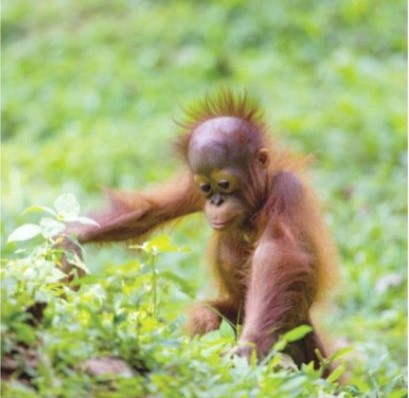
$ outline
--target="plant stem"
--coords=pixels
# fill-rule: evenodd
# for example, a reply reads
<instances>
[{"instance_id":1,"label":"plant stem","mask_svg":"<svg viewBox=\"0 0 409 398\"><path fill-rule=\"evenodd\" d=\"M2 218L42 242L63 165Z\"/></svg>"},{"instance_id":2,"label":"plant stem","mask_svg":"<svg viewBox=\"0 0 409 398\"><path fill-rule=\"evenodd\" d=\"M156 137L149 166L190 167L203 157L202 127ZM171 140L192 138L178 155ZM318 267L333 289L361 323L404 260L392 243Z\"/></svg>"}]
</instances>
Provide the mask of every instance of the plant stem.
<instances>
[{"instance_id":1,"label":"plant stem","mask_svg":"<svg viewBox=\"0 0 409 398\"><path fill-rule=\"evenodd\" d=\"M149 264L151 268L152 274L151 280L152 286L152 298L153 302L152 307L153 316L157 318L157 308L158 310L157 301L157 275L155 263L155 255L150 253L149 258Z\"/></svg>"}]
</instances>

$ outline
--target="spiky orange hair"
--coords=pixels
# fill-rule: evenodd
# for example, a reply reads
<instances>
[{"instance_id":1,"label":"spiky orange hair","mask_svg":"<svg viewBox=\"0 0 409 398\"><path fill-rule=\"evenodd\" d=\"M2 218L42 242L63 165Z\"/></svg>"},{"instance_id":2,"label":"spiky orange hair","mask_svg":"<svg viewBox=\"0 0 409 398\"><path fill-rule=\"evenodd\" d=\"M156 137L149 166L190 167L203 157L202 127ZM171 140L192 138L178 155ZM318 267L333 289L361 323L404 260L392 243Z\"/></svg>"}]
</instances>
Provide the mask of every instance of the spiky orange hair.
<instances>
[{"instance_id":1,"label":"spiky orange hair","mask_svg":"<svg viewBox=\"0 0 409 398\"><path fill-rule=\"evenodd\" d=\"M184 158L187 156L188 148L192 133L199 125L211 119L225 116L236 117L240 119L256 134L260 137L262 141L265 141L265 123L263 119L263 113L257 101L249 97L246 92L240 93L235 93L227 88L222 88L213 94L206 95L205 98L193 104L185 109L185 115L183 119L176 122L182 129L181 133L175 143L176 152Z\"/></svg>"}]
</instances>

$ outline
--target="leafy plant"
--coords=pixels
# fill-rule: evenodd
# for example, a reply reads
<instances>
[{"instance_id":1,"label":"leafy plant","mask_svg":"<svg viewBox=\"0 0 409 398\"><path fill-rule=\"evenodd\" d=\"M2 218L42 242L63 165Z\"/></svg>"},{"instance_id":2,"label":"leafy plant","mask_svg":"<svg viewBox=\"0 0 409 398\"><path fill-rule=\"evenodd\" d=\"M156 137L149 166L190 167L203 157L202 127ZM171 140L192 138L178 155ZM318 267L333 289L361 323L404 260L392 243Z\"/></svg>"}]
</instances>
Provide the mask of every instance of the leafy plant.
<instances>
[{"instance_id":1,"label":"leafy plant","mask_svg":"<svg viewBox=\"0 0 409 398\"><path fill-rule=\"evenodd\" d=\"M174 279L160 273L157 267L157 259L162 253L182 250L170 242L169 237L162 235L140 245L131 247L141 252L141 260L108 267L101 275L88 275L78 280L79 290L73 291L64 281L65 275L56 266L61 250L55 246L56 234L63 232L64 222L77 221L90 223L93 221L80 216L78 203L72 195L62 195L55 201L55 210L39 206L31 207L28 211L44 211L54 216L44 230L44 223L34 224L39 229L39 234L27 233L28 227L20 227L10 235L9 242L24 242L41 234L43 240L31 249L16 249L16 258L5 261L2 271L2 295L8 299L2 301L3 324L2 329L3 350L2 355L8 380L4 385L4 394L8 397L16 394L66 396L73 396L73 391L66 391L66 386L76 382L76 393L90 389L98 393L110 388L112 397L134 390L142 394L150 392L172 396L175 388L185 389L185 396L196 396L194 392L199 382L203 389L197 396L208 396L203 380L198 379L205 369L213 374L219 385L212 388L214 396L224 396L226 391L238 391L236 385L229 382L241 373L241 386L247 385L262 377L279 391L288 396L298 396L301 387L307 391L336 391L338 387L336 381L343 371L339 367L324 384L320 372L307 365L300 372L289 359L283 362L281 352L287 344L300 339L312 329L302 326L285 334L274 347L270 355L261 365L251 364L242 359L221 354L230 350L235 343L235 333L227 321L223 321L220 328L199 340L189 341L181 332L181 317L161 314L159 310L171 299L171 289L161 289L169 282L173 289ZM95 365L103 357L106 364L119 358L130 366L131 374L100 374L94 369L88 367L92 358ZM162 384L164 377L173 377L168 389ZM264 387L254 389L261 395Z\"/></svg>"},{"instance_id":2,"label":"leafy plant","mask_svg":"<svg viewBox=\"0 0 409 398\"><path fill-rule=\"evenodd\" d=\"M235 342L228 325L223 323L220 331L190 342L182 333L183 308L195 298L211 294L203 255L209 231L200 217L192 217L171 230L172 242L181 247L187 244L193 249L187 253L171 252L158 254L152 267L141 249L124 250L106 247L102 250L87 249L86 266L93 272L82 279L78 293L61 284L55 262L62 253L53 252L50 239L64 221L55 218L56 208L44 213L46 229L36 212L21 215L21 210L33 203L48 203L62 191L75 192L85 208L96 208L101 185L133 190L167 178L178 164L166 146L178 132L170 117L181 115L180 107L222 84L246 89L261 100L273 135L286 145L316 157L311 176L326 209L327 220L339 247L341 277L330 308L319 318L334 346L349 346L345 385L336 389L338 396L406 397L407 338L407 277L406 273L407 233L407 137L407 68L406 1L378 0L291 1L227 0L206 3L190 1L168 2L150 0L107 2L88 0L77 2L32 2L25 0L5 0L2 5L3 82L2 121L2 205L1 230L4 237L24 223L35 224L20 231L16 236L33 238L3 244L2 280L3 366L11 351L20 361L7 364L18 372L2 387L10 397L84 396L243 397L334 396L334 383L326 384L313 369L272 371L272 365L254 367L219 355ZM137 371L133 378L95 378L76 368L84 359L117 354ZM33 317L41 308L26 312L38 299L49 300L40 323ZM156 318L153 313L153 268L157 279Z\"/></svg>"}]
</instances>

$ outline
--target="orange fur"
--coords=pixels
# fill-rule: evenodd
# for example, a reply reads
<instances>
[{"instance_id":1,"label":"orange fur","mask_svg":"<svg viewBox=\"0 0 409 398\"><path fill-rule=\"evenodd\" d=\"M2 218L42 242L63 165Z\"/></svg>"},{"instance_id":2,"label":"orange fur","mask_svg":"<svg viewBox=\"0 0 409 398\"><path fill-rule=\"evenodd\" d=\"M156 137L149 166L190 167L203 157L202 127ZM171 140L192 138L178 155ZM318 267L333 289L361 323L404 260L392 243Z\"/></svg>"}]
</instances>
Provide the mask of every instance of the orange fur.
<instances>
[{"instance_id":1,"label":"orange fur","mask_svg":"<svg viewBox=\"0 0 409 398\"><path fill-rule=\"evenodd\" d=\"M222 316L234 323L244 323L237 354L249 355L248 343L254 345L260 357L264 356L281 333L301 324L311 324L310 313L312 305L324 295L334 270L336 256L334 247L321 217L318 201L306 182L303 170L308 162L308 158L293 155L281 150L268 138L267 129L258 105L243 96L236 97L227 90L222 90L217 97L207 97L204 102L189 110L186 120L180 123L183 130L176 144L178 152L187 163L193 132L206 121L228 115L241 121L233 151L243 158L240 172L243 177L243 187L239 193L240 199L246 206L246 221L238 227L227 231L214 232L210 254L213 272L219 291L218 298L198 305L191 312L187 330L194 334L201 334L218 327ZM113 192L109 194L112 204L110 208L94 216L101 226L73 226L81 243L120 241L139 239L149 233L155 228L175 219L204 209L205 200L193 183L192 174L189 170L183 177L157 189L144 193L129 193ZM312 361L318 365L315 349L324 350L318 337L314 331L301 341L291 345L290 351L297 364ZM254 155L250 148L266 148L269 162L266 168L246 161ZM249 147L243 147L244 142L250 143Z\"/></svg>"}]
</instances>

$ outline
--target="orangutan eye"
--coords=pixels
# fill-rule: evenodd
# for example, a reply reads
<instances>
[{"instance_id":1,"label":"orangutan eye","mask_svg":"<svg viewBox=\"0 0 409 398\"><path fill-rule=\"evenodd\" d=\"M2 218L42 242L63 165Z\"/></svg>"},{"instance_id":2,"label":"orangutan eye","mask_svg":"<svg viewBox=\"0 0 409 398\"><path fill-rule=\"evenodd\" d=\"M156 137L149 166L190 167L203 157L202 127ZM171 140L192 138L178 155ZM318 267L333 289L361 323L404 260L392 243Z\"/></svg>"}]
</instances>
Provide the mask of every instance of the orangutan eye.
<instances>
[{"instance_id":1,"label":"orangutan eye","mask_svg":"<svg viewBox=\"0 0 409 398\"><path fill-rule=\"evenodd\" d=\"M200 188L203 193L208 194L211 192L211 185L206 183L202 183L201 185L200 183Z\"/></svg>"},{"instance_id":2,"label":"orangutan eye","mask_svg":"<svg viewBox=\"0 0 409 398\"><path fill-rule=\"evenodd\" d=\"M227 180L223 180L218 182L218 187L221 189L225 191L229 190L230 186L230 182Z\"/></svg>"}]
</instances>

